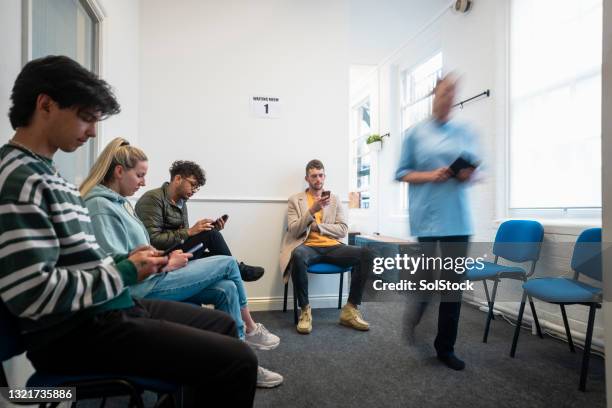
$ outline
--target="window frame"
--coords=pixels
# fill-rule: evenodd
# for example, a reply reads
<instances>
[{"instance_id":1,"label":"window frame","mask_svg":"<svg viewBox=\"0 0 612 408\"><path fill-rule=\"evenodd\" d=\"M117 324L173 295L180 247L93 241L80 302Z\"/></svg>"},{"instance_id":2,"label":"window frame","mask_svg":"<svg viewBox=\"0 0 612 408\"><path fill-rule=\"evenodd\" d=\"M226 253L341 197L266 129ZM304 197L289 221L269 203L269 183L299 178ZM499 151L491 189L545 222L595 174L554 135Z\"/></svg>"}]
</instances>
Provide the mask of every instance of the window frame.
<instances>
[{"instance_id":1,"label":"window frame","mask_svg":"<svg viewBox=\"0 0 612 408\"><path fill-rule=\"evenodd\" d=\"M368 207L361 207L362 201L360 193L359 207L353 210L367 211L371 209L372 199L372 163L373 155L371 151L367 151L367 147L363 147L367 152L357 156L357 150L354 144L365 144L365 141L372 132L372 100L371 95L367 94L356 103L352 105L351 114L352 129L349 142L350 144L350 190L353 192L368 192ZM357 174L357 162L358 158L367 156L370 158L370 166L368 174L370 178L367 189L358 187L357 184L359 176ZM360 111L366 104L369 105L370 113L370 132L367 134L359 134L360 126Z\"/></svg>"},{"instance_id":2,"label":"window frame","mask_svg":"<svg viewBox=\"0 0 612 408\"><path fill-rule=\"evenodd\" d=\"M512 168L511 164L512 154L511 144L512 134L513 98L512 91L512 32L513 28L512 21L512 3L516 0L512 0L507 3L506 12L506 83L505 113L506 117L505 146L503 157L505 161L504 190L505 214L501 214L503 218L529 218L552 222L557 221L571 225L582 225L586 222L601 225L602 207L560 206L548 207L528 206L530 207L511 206L512 188ZM561 88L574 85L578 82L590 79L598 74L602 75L602 68L583 72L578 76L558 81L546 87L536 89L515 99L514 103L540 96Z\"/></svg>"},{"instance_id":3,"label":"window frame","mask_svg":"<svg viewBox=\"0 0 612 408\"><path fill-rule=\"evenodd\" d=\"M93 29L92 38L92 51L93 55L92 62L92 72L100 76L102 75L103 23L107 15L98 0L74 0L78 2L92 20ZM32 0L22 0L22 67L32 59ZM90 164L94 163L100 150L100 140L103 138L97 137L91 140L92 146L89 153ZM103 131L103 125L99 121L96 125L96 133L100 137Z\"/></svg>"},{"instance_id":4,"label":"window frame","mask_svg":"<svg viewBox=\"0 0 612 408\"><path fill-rule=\"evenodd\" d=\"M416 71L421 67L440 55L440 67L434 72L427 75L429 76L436 74L438 79L442 77L444 66L444 54L442 49L436 49L434 52L430 53L425 57L420 59L417 63L411 65L399 71L399 89L400 93L399 108L399 124L400 134L399 147L401 150L404 140L405 132L408 128L417 124L431 116L431 109L433 102L433 86L429 93L410 102L405 100L407 87L406 80L409 77L413 78ZM404 126L405 111L411 107L427 99L431 100L430 105L429 114L425 117L408 126ZM405 213L408 209L408 183L399 183L399 190L398 188L399 198L397 201L399 204L398 213ZM414 88L414 81L411 80L411 88Z\"/></svg>"}]
</instances>

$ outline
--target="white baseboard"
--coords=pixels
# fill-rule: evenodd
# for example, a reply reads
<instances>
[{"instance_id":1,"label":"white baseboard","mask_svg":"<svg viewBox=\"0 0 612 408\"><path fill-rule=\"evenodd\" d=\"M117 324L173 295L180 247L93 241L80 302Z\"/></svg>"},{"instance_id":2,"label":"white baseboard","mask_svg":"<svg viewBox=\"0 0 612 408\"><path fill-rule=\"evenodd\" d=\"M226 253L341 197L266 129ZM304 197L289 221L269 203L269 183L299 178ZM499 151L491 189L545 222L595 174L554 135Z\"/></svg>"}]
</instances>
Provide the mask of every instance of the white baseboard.
<instances>
[{"instance_id":1,"label":"white baseboard","mask_svg":"<svg viewBox=\"0 0 612 408\"><path fill-rule=\"evenodd\" d=\"M249 298L248 302L250 311L274 311L283 309L283 297L257 297L255 298ZM338 294L334 295L325 295L309 296L309 300L312 308L316 309L319 308L333 308L337 307L338 301ZM289 311L293 309L293 296L288 296L287 303L287 310ZM342 302L343 306L346 303L348 296L343 293Z\"/></svg>"}]
</instances>

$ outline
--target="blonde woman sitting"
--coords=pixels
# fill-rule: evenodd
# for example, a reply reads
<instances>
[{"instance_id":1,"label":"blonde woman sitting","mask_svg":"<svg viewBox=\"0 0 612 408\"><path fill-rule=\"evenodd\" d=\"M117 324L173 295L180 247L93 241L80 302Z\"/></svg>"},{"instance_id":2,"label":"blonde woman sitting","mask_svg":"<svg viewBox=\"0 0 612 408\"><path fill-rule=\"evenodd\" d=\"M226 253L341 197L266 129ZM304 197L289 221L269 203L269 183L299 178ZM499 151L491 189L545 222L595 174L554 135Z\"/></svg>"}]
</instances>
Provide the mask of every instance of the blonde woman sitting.
<instances>
[{"instance_id":1,"label":"blonde woman sitting","mask_svg":"<svg viewBox=\"0 0 612 408\"><path fill-rule=\"evenodd\" d=\"M280 342L279 337L271 333L260 323L254 322L248 309L246 293L236 260L229 256L213 256L190 261L192 254L177 250L170 253L168 264L162 272L129 287L133 296L143 298L172 300L197 304L214 304L215 308L228 313L235 319L240 337L254 348L262 350L270 350L276 348ZM130 145L125 139L115 138L103 151L79 189L84 198L90 215L98 243L108 253L114 255L128 254L138 247L150 244L149 237L143 224L137 217L127 197L134 195L144 184L148 166L148 159L142 150ZM280 385L284 379L281 375L259 367L257 385L268 388Z\"/></svg>"}]
</instances>

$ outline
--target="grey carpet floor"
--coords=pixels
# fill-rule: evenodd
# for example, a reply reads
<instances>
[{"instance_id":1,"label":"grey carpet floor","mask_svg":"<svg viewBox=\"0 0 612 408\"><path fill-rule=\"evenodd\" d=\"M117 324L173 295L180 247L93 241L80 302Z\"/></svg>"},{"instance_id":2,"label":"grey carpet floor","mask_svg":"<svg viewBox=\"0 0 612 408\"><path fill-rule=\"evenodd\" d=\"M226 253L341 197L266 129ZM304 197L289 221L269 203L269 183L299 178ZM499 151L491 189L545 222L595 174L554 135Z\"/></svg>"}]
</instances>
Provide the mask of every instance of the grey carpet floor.
<instances>
[{"instance_id":1,"label":"grey carpet floor","mask_svg":"<svg viewBox=\"0 0 612 408\"><path fill-rule=\"evenodd\" d=\"M387 407L471 407L581 407L605 407L604 358L592 355L586 392L577 391L582 353L571 354L566 343L547 336L542 340L522 329L515 360L508 356L514 327L500 318L493 321L488 343L481 342L486 314L464 303L455 353L466 361L466 369L460 372L452 371L438 362L432 345L437 321L437 304L430 305L416 331L412 343L408 344L401 322L404 318L405 308L404 304L375 302L362 305L364 316L371 324L371 332L359 332L340 326L337 322L339 311L335 309L313 309L314 330L310 335L300 335L294 330L292 312L256 312L253 316L281 338L281 344L276 350L257 353L262 366L283 373L285 383L276 389L258 389L254 407L332 407L336 408ZM106 405L110 408L126 406L125 399L113 399ZM154 405L154 395L144 395L148 407ZM79 407L97 407L98 403L87 401Z\"/></svg>"},{"instance_id":2,"label":"grey carpet floor","mask_svg":"<svg viewBox=\"0 0 612 408\"><path fill-rule=\"evenodd\" d=\"M364 316L371 324L371 331L362 333L338 325L338 309L313 309L313 332L309 335L300 335L293 328L292 312L254 312L255 319L281 337L281 344L276 350L258 353L260 365L283 373L286 383L275 389L257 390L255 407L512 407L605 407L604 359L592 355L586 393L577 391L582 352L570 353L566 343L547 336L542 339L522 329L515 359L508 356L514 327L500 318L493 321L487 345L481 342L486 314L464 303L455 353L466 361L466 369L458 373L440 364L434 356L433 340L436 332L437 304L430 305L415 332L412 344L408 344L401 322L404 315L404 305L395 303L368 303L363 305Z\"/></svg>"}]
</instances>

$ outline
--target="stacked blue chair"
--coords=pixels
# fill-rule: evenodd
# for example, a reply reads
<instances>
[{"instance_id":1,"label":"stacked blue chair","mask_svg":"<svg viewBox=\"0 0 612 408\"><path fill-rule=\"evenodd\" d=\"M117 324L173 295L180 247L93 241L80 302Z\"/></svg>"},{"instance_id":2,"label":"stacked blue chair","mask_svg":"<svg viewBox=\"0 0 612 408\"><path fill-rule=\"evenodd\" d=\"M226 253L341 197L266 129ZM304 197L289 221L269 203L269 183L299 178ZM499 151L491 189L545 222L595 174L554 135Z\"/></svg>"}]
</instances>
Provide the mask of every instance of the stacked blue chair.
<instances>
[{"instance_id":1,"label":"stacked blue chair","mask_svg":"<svg viewBox=\"0 0 612 408\"><path fill-rule=\"evenodd\" d=\"M339 285L339 290L338 309L341 308L344 272L350 272L352 268L341 267L333 264L325 263L317 263L308 267L307 272L314 274L340 274ZM294 320L294 324L298 324L298 312L297 297L295 292L295 288L293 288L293 298ZM284 289L284 297L283 312L287 312L288 287L288 283L286 283Z\"/></svg>"},{"instance_id":2,"label":"stacked blue chair","mask_svg":"<svg viewBox=\"0 0 612 408\"><path fill-rule=\"evenodd\" d=\"M180 391L180 387L175 384L169 383L156 379L137 377L133 376L87 373L80 375L66 375L54 373L46 373L36 372L27 381L26 387L77 387L76 400L102 398L102 407L108 397L121 396L130 396L130 407L135 406L139 408L145 408L141 395L145 390L157 393L159 397L156 406L161 405L167 401L174 404L172 395ZM10 313L2 301L0 301L0 333L2 333L2 341L0 345L0 387L8 387L8 381L3 367L1 363L25 351L15 318ZM58 407L59 403L49 403L50 407ZM47 407L46 403L41 403L40 408Z\"/></svg>"},{"instance_id":3,"label":"stacked blue chair","mask_svg":"<svg viewBox=\"0 0 612 408\"><path fill-rule=\"evenodd\" d=\"M494 318L493 310L497 292L498 285L501 279L512 279L526 281L534 272L539 255L544 233L542 225L538 221L524 220L510 220L501 224L497 232L493 248L494 262L484 262L484 268L480 269L472 268L466 272L466 280L483 282L488 305L488 311L483 338L483 342L487 342L491 322ZM499 258L518 263L531 262L531 266L528 272L517 266L498 265ZM534 304L530 297L530 305L538 334L541 338L542 335ZM493 281L493 289L490 297L487 280Z\"/></svg>"},{"instance_id":4,"label":"stacked blue chair","mask_svg":"<svg viewBox=\"0 0 612 408\"><path fill-rule=\"evenodd\" d=\"M514 358L520 330L525 304L526 297L530 296L551 303L560 305L570 351L575 352L565 309L565 305L578 304L589 306L589 312L580 378L579 389L585 391L596 308L601 308L602 294L602 289L579 281L580 275L584 275L594 280L601 282L602 278L601 235L601 227L584 230L579 236L575 245L570 265L575 274L571 279L562 277L540 278L533 279L523 284L524 291L519 311L518 320L514 335L510 356Z\"/></svg>"}]
</instances>

